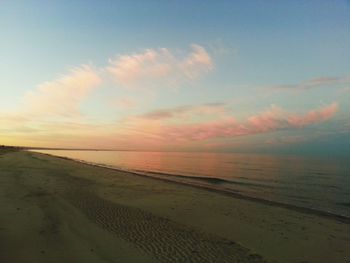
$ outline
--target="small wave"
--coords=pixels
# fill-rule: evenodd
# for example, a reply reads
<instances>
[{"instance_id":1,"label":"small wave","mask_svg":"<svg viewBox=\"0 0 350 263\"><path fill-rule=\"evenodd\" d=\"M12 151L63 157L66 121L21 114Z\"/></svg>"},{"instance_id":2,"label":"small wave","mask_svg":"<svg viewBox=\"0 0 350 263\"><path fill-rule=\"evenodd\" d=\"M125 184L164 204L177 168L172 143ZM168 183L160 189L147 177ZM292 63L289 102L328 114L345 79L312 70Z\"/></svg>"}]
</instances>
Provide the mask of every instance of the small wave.
<instances>
[{"instance_id":1,"label":"small wave","mask_svg":"<svg viewBox=\"0 0 350 263\"><path fill-rule=\"evenodd\" d=\"M215 177L193 176L187 175L173 174L161 172L157 172L140 170L134 170L135 172L139 172L144 173L147 175L155 175L170 178L168 179L175 178L180 179L184 181L195 181L204 182L215 185L224 185L222 184L231 185L237 185L253 187L266 188L277 188L276 186L263 184L256 183L252 182L248 182L236 181L220 178ZM279 185L278 188L282 188Z\"/></svg>"}]
</instances>

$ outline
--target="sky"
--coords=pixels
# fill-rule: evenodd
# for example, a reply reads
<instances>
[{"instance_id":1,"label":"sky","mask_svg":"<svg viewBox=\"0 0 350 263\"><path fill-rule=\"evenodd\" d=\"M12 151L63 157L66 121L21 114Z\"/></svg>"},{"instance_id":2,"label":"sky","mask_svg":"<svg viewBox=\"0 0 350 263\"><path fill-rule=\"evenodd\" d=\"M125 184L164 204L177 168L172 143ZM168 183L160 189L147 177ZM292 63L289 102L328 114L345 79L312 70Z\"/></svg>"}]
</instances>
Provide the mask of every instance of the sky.
<instances>
[{"instance_id":1,"label":"sky","mask_svg":"<svg viewBox=\"0 0 350 263\"><path fill-rule=\"evenodd\" d=\"M162 151L266 152L273 153L347 155L350 151L350 1L341 0L327 1L274 1L163 1L159 0L133 1L29 1L3 0L0 5L0 144L41 147L86 148Z\"/></svg>"}]
</instances>

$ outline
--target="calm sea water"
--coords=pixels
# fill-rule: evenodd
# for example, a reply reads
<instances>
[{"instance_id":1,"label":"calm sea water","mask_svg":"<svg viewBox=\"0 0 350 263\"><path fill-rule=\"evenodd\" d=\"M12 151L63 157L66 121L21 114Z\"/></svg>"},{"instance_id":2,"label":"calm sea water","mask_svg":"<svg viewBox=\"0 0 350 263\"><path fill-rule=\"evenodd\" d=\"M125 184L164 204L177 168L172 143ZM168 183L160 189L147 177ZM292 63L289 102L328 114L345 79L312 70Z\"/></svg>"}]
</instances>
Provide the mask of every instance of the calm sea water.
<instances>
[{"instance_id":1,"label":"calm sea water","mask_svg":"<svg viewBox=\"0 0 350 263\"><path fill-rule=\"evenodd\" d=\"M42 150L39 152L76 159L88 162L141 173L159 177L164 177L168 179L212 186L248 196L330 212L350 217L350 163L345 160L304 157L258 155L220 153L137 152L119 151L82 151Z\"/></svg>"}]
</instances>

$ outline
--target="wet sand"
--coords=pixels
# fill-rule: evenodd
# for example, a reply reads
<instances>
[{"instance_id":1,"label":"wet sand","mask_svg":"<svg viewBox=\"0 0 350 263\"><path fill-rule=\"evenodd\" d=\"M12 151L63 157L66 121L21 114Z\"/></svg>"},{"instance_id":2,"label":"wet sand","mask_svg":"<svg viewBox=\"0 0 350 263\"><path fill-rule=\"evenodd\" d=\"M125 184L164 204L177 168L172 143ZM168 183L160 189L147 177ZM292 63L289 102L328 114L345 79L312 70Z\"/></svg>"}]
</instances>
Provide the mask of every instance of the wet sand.
<instances>
[{"instance_id":1,"label":"wet sand","mask_svg":"<svg viewBox=\"0 0 350 263\"><path fill-rule=\"evenodd\" d=\"M140 176L125 172L102 168L36 153L24 152L8 152L0 155L0 262L170 262L324 262L350 262L350 224L345 220L304 212L218 193L198 188Z\"/></svg>"}]
</instances>

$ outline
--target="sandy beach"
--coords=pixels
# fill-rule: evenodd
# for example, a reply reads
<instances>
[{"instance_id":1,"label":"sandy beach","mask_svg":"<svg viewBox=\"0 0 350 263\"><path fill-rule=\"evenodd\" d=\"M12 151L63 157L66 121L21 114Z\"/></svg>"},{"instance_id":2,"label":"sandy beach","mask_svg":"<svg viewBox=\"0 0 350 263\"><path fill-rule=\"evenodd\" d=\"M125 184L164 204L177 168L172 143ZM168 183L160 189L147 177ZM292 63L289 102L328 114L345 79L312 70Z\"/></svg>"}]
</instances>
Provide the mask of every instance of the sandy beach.
<instances>
[{"instance_id":1,"label":"sandy beach","mask_svg":"<svg viewBox=\"0 0 350 263\"><path fill-rule=\"evenodd\" d=\"M16 151L0 153L0 262L24 262L209 262L350 262L350 225L348 221L295 210L231 196L207 190L140 176L133 174L89 165L32 152Z\"/></svg>"}]
</instances>

